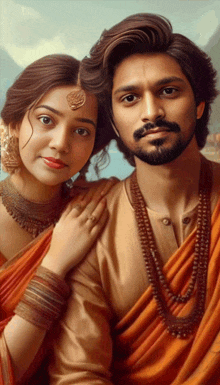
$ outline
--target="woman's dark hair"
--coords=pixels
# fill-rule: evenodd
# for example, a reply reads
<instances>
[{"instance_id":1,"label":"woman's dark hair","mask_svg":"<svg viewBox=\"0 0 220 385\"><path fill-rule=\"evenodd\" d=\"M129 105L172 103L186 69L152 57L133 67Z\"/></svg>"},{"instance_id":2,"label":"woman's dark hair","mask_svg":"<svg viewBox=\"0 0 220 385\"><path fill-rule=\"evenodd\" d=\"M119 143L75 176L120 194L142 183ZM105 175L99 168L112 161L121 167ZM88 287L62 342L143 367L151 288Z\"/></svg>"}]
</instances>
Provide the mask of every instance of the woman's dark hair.
<instances>
[{"instance_id":1,"label":"woman's dark hair","mask_svg":"<svg viewBox=\"0 0 220 385\"><path fill-rule=\"evenodd\" d=\"M79 74L80 62L71 56L62 54L52 54L44 57L34 62L24 69L24 70L15 81L13 85L7 91L5 104L1 112L1 116L5 125L8 126L14 127L23 120L25 113L38 102L38 100L50 90L57 87L69 85L77 85ZM105 128L106 118L99 106L99 108L95 143L92 155L96 154L100 151L103 150L97 161L103 160L104 156L106 153L105 147L114 136L113 130L106 133Z\"/></svg>"},{"instance_id":2,"label":"woman's dark hair","mask_svg":"<svg viewBox=\"0 0 220 385\"><path fill-rule=\"evenodd\" d=\"M111 119L111 96L113 77L116 68L125 58L138 53L144 54L149 53L165 53L176 60L190 83L194 93L196 105L205 100L205 107L203 115L196 123L195 136L200 149L204 147L208 133L208 125L211 109L211 104L218 94L216 87L216 72L213 67L210 58L189 39L180 34L173 34L170 22L164 17L152 14L143 13L130 16L110 29L103 32L99 40L92 48L90 52L90 56L83 59L81 66L80 75L82 86L89 91L96 94L102 102L104 102L109 113L109 122ZM119 148L122 151L129 162L134 166L134 160L119 138L117 140Z\"/></svg>"}]
</instances>

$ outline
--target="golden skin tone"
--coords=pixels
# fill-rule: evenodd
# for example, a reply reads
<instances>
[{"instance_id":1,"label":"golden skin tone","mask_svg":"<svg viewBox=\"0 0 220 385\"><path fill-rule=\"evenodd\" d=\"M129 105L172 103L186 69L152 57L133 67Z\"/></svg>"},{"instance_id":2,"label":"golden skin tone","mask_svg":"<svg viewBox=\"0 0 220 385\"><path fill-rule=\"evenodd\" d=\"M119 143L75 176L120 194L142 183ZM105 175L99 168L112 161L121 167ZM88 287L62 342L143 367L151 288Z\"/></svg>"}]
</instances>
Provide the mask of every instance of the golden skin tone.
<instances>
[{"instance_id":1,"label":"golden skin tone","mask_svg":"<svg viewBox=\"0 0 220 385\"><path fill-rule=\"evenodd\" d=\"M26 113L21 123L13 133L19 137L19 145L22 162L21 169L11 177L12 181L23 196L33 201L41 202L49 199L60 191L62 183L67 180L81 169L90 157L94 146L97 118L97 102L94 96L86 93L85 103L76 109L71 109L66 96L75 89L72 85L53 89L46 94L30 111ZM85 197L80 196L68 205L54 229L50 249L42 261L41 265L49 269L64 279L67 272L79 263L91 247L106 222L107 217L106 202L103 198L115 181L110 181L95 187L95 191L91 189ZM30 323L16 314L6 326L3 333L13 366L16 381L25 373L35 356L44 339L46 331ZM9 260L32 240L31 235L21 228L7 212L4 206L0 203L0 228L7 228L7 232L3 231L0 235L0 251Z\"/></svg>"},{"instance_id":2,"label":"golden skin tone","mask_svg":"<svg viewBox=\"0 0 220 385\"><path fill-rule=\"evenodd\" d=\"M112 107L114 123L124 143L134 152L139 149L148 153L159 151L153 143L154 139L163 139L162 146L166 149L171 149L179 138L183 141L187 141L193 135L192 139L180 156L169 163L153 166L141 160L135 156L138 182L142 193L149 208L170 217L173 223L178 241L180 229L179 218L183 213L196 205L198 200L198 187L200 167L200 154L195 137L193 134L196 122L203 114L205 103L203 102L196 106L194 95L190 84L177 62L166 54L136 54L127 58L119 64L115 71L113 80L112 99ZM179 124L180 132L172 132L163 127L153 129L137 142L134 138L133 133L148 122L155 123L159 118Z\"/></svg>"},{"instance_id":3,"label":"golden skin tone","mask_svg":"<svg viewBox=\"0 0 220 385\"><path fill-rule=\"evenodd\" d=\"M33 196L34 190L36 197L46 199L59 190L61 184L80 171L89 158L93 149L95 138L97 118L97 102L95 97L90 94L86 94L86 99L84 105L75 110L71 109L67 100L67 96L76 89L78 90L78 86L66 86L53 89L43 96L36 106L26 113L21 123L16 129L16 134L19 139L19 146L21 159L23 164L18 175L14 175L12 178L25 196ZM44 159L49 157L60 159L66 166L59 169L49 167Z\"/></svg>"},{"instance_id":4,"label":"golden skin tone","mask_svg":"<svg viewBox=\"0 0 220 385\"><path fill-rule=\"evenodd\" d=\"M172 146L177 137L177 133L169 132L163 128L155 130L140 140L140 143L134 142L133 133L147 122L155 123L159 119L165 119L169 121L178 123L181 128L180 136L185 140L190 135L195 126L196 120L202 116L204 106L203 102L196 108L193 91L190 84L175 60L165 54L150 54L142 55L138 54L129 57L122 62L115 71L112 94L112 104L114 121L122 139L126 145L134 151L139 147L146 151L152 152L155 151L155 146L151 144L152 139L164 138L164 146L168 148Z\"/></svg>"}]
</instances>

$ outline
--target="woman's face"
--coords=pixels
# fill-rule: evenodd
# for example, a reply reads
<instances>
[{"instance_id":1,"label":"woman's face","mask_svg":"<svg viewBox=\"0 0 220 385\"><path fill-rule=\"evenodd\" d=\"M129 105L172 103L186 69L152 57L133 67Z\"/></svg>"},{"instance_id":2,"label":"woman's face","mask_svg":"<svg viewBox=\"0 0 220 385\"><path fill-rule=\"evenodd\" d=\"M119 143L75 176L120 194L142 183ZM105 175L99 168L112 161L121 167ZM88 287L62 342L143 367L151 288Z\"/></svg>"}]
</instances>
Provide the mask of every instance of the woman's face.
<instances>
[{"instance_id":1,"label":"woman's face","mask_svg":"<svg viewBox=\"0 0 220 385\"><path fill-rule=\"evenodd\" d=\"M76 86L62 86L53 89L46 93L36 105L31 110L26 113L20 126L16 128L16 133L19 139L19 146L21 159L23 164L21 167L21 173L25 175L30 174L43 184L54 186L67 180L82 169L91 155L93 148L95 139L98 109L96 97L85 92L86 98L85 103L76 109L73 109L68 101L70 95L71 95L80 88Z\"/></svg>"}]
</instances>

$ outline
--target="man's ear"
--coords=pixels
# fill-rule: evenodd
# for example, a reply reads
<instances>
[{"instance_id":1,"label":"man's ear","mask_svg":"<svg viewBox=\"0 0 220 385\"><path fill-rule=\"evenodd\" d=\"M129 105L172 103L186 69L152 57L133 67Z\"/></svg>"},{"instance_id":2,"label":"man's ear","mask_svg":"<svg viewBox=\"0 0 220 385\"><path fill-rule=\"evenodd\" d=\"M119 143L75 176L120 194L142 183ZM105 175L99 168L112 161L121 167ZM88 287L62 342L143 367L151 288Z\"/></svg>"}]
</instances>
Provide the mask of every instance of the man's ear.
<instances>
[{"instance_id":1,"label":"man's ear","mask_svg":"<svg viewBox=\"0 0 220 385\"><path fill-rule=\"evenodd\" d=\"M202 101L202 103L201 101L197 107L197 119L200 119L202 117L205 107L205 101Z\"/></svg>"},{"instance_id":2,"label":"man's ear","mask_svg":"<svg viewBox=\"0 0 220 385\"><path fill-rule=\"evenodd\" d=\"M118 130L115 125L113 117L113 114L111 110L110 115L110 119L112 127L117 136L120 137L119 131Z\"/></svg>"},{"instance_id":3,"label":"man's ear","mask_svg":"<svg viewBox=\"0 0 220 385\"><path fill-rule=\"evenodd\" d=\"M120 137L119 131L117 129L113 121L111 122L112 124L112 126L117 136Z\"/></svg>"}]
</instances>

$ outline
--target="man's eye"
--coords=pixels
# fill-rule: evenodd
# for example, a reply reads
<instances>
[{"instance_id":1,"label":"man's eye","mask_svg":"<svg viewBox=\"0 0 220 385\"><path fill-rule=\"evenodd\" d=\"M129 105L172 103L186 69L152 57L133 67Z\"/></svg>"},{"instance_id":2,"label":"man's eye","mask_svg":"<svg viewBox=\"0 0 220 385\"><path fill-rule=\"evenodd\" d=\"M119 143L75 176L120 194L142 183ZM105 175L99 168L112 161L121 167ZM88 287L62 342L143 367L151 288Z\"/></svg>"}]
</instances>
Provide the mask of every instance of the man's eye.
<instances>
[{"instance_id":1,"label":"man's eye","mask_svg":"<svg viewBox=\"0 0 220 385\"><path fill-rule=\"evenodd\" d=\"M165 88L162 92L163 95L172 95L176 92L178 91L176 89L172 87L167 87L169 88Z\"/></svg>"},{"instance_id":2,"label":"man's eye","mask_svg":"<svg viewBox=\"0 0 220 385\"><path fill-rule=\"evenodd\" d=\"M41 122L42 123L45 125L49 125L53 123L52 122L51 118L50 118L47 116L41 116L39 119Z\"/></svg>"},{"instance_id":3,"label":"man's eye","mask_svg":"<svg viewBox=\"0 0 220 385\"><path fill-rule=\"evenodd\" d=\"M128 95L122 98L122 101L124 101L128 103L130 103L134 102L137 98L137 96L131 94L129 95Z\"/></svg>"},{"instance_id":4,"label":"man's eye","mask_svg":"<svg viewBox=\"0 0 220 385\"><path fill-rule=\"evenodd\" d=\"M88 136L90 134L89 131L83 128L79 128L76 130L74 131L81 136Z\"/></svg>"}]
</instances>

